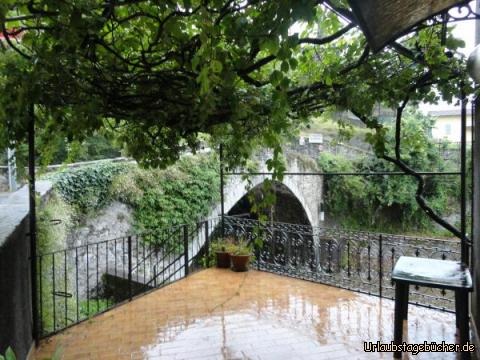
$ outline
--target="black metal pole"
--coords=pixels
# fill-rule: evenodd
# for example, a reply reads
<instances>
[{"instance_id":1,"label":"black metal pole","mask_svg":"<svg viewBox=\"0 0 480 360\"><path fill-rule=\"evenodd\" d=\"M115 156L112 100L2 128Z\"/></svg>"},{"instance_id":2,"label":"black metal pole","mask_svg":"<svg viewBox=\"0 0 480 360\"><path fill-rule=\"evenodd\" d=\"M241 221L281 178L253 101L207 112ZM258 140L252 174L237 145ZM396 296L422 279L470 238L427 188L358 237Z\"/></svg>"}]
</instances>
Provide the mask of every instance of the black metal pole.
<instances>
[{"instance_id":1,"label":"black metal pole","mask_svg":"<svg viewBox=\"0 0 480 360\"><path fill-rule=\"evenodd\" d=\"M462 91L461 108L461 167L460 171L461 175L461 190L461 197L460 202L461 200L460 228L462 236L461 243L461 258L462 262L468 265L469 261L469 250L468 245L466 241L466 110L468 101L464 93Z\"/></svg>"},{"instance_id":2,"label":"black metal pole","mask_svg":"<svg viewBox=\"0 0 480 360\"><path fill-rule=\"evenodd\" d=\"M188 248L189 250L188 243L188 225L184 225L183 228L183 235L184 255L184 275L185 277L188 276L189 272L189 263Z\"/></svg>"},{"instance_id":3,"label":"black metal pole","mask_svg":"<svg viewBox=\"0 0 480 360\"><path fill-rule=\"evenodd\" d=\"M131 236L128 236L127 240L128 242L127 244L128 246L128 287L129 297L129 301L131 301L133 297L132 277L132 240Z\"/></svg>"},{"instance_id":4,"label":"black metal pole","mask_svg":"<svg viewBox=\"0 0 480 360\"><path fill-rule=\"evenodd\" d=\"M475 123L474 125L476 102L475 97L472 101L471 112L471 120L470 124L471 128L471 135L470 139L471 143L470 154L470 185L470 221L470 238L471 244L473 243L474 233L474 202L475 172L474 152L475 146L474 147L475 139ZM469 261L473 268L474 261L473 260L473 247L470 252L470 257ZM476 5L480 4L480 0L478 0Z\"/></svg>"},{"instance_id":5,"label":"black metal pole","mask_svg":"<svg viewBox=\"0 0 480 360\"><path fill-rule=\"evenodd\" d=\"M32 303L33 337L37 347L39 340L38 326L39 322L38 316L37 289L37 270L36 266L37 248L36 213L36 208L35 173L35 122L34 105L33 103L29 105L28 114L29 118L28 131L28 145L29 143L28 154L29 182L29 225L30 245L31 289Z\"/></svg>"},{"instance_id":6,"label":"black metal pole","mask_svg":"<svg viewBox=\"0 0 480 360\"><path fill-rule=\"evenodd\" d=\"M383 290L382 286L383 276L383 238L381 234L380 233L379 240L379 297L382 298L383 293L382 295Z\"/></svg>"},{"instance_id":7,"label":"black metal pole","mask_svg":"<svg viewBox=\"0 0 480 360\"><path fill-rule=\"evenodd\" d=\"M476 96L473 101L472 112L472 147L471 151L472 177L472 195L471 199L472 203L472 212L471 216L472 226L471 240L472 244L471 259L471 271L476 274L475 264L478 260L477 251L474 247L478 247L479 242L480 222L480 186L479 182L480 176L480 124L479 126L480 118L480 97Z\"/></svg>"},{"instance_id":8,"label":"black metal pole","mask_svg":"<svg viewBox=\"0 0 480 360\"><path fill-rule=\"evenodd\" d=\"M209 237L209 222L207 219L205 222L205 242L206 260L206 267L208 268L210 264L209 261L210 251L209 246L210 248Z\"/></svg>"},{"instance_id":9,"label":"black metal pole","mask_svg":"<svg viewBox=\"0 0 480 360\"><path fill-rule=\"evenodd\" d=\"M225 236L225 224L224 219L225 215L224 208L224 178L223 157L223 144L220 144L219 152L220 164L220 181L221 201L221 228L222 238L226 237Z\"/></svg>"}]
</instances>

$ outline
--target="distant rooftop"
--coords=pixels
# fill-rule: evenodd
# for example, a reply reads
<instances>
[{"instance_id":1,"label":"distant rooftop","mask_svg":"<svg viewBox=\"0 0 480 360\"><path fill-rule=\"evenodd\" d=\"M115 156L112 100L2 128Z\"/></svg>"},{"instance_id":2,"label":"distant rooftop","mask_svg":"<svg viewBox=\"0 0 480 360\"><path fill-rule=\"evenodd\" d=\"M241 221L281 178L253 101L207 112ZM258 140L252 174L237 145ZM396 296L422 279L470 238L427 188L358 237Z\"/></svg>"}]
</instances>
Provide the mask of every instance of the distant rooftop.
<instances>
[{"instance_id":1,"label":"distant rooftop","mask_svg":"<svg viewBox=\"0 0 480 360\"><path fill-rule=\"evenodd\" d=\"M456 115L460 115L460 109L445 109L443 110L433 110L428 112L429 115L434 116L445 116Z\"/></svg>"}]
</instances>

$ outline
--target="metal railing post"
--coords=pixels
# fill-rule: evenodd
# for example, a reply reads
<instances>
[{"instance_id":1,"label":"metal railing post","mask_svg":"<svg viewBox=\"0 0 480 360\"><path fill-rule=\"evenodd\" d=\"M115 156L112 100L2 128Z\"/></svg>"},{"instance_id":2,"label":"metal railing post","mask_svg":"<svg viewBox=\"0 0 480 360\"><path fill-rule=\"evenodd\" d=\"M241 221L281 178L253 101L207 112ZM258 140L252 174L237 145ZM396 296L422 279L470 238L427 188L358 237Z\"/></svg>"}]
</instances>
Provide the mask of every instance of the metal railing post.
<instances>
[{"instance_id":1,"label":"metal railing post","mask_svg":"<svg viewBox=\"0 0 480 360\"><path fill-rule=\"evenodd\" d=\"M260 247L257 245L255 245L255 254L257 265L257 270L260 270Z\"/></svg>"},{"instance_id":2,"label":"metal railing post","mask_svg":"<svg viewBox=\"0 0 480 360\"><path fill-rule=\"evenodd\" d=\"M222 238L226 237L225 236L225 219L224 198L224 178L223 157L223 144L220 144L219 150L220 172L220 185L221 207L221 230Z\"/></svg>"},{"instance_id":3,"label":"metal railing post","mask_svg":"<svg viewBox=\"0 0 480 360\"><path fill-rule=\"evenodd\" d=\"M154 282L154 286L156 289L157 285L157 275L156 266L155 264L153 268Z\"/></svg>"},{"instance_id":4,"label":"metal railing post","mask_svg":"<svg viewBox=\"0 0 480 360\"><path fill-rule=\"evenodd\" d=\"M132 287L132 240L131 236L128 236L128 280L129 296L129 300L131 301L133 296Z\"/></svg>"},{"instance_id":5,"label":"metal railing post","mask_svg":"<svg viewBox=\"0 0 480 360\"><path fill-rule=\"evenodd\" d=\"M466 111L468 100L462 90L461 99L461 133L460 166L461 170L460 171L461 174L460 179L460 218L461 236L462 234L461 243L461 259L464 264L469 265L469 246L467 243L468 240L466 234L466 200L467 196L466 191L467 191L466 174L467 169L466 164Z\"/></svg>"},{"instance_id":6,"label":"metal railing post","mask_svg":"<svg viewBox=\"0 0 480 360\"><path fill-rule=\"evenodd\" d=\"M185 268L184 273L185 271L185 277L188 276L189 268L188 248L188 225L184 225L183 229L183 233L184 251L184 257L185 265L184 263Z\"/></svg>"},{"instance_id":7,"label":"metal railing post","mask_svg":"<svg viewBox=\"0 0 480 360\"><path fill-rule=\"evenodd\" d=\"M392 246L391 253L391 267L390 271L393 272L395 261L395 250ZM393 287L394 282L393 279L390 279L390 282Z\"/></svg>"},{"instance_id":8,"label":"metal railing post","mask_svg":"<svg viewBox=\"0 0 480 360\"><path fill-rule=\"evenodd\" d=\"M367 247L368 261L368 277L367 277L370 282L372 280L371 273L371 244L370 241Z\"/></svg>"},{"instance_id":9,"label":"metal railing post","mask_svg":"<svg viewBox=\"0 0 480 360\"><path fill-rule=\"evenodd\" d=\"M351 272L350 255L350 241L351 240L347 239L347 274L349 278L351 276Z\"/></svg>"},{"instance_id":10,"label":"metal railing post","mask_svg":"<svg viewBox=\"0 0 480 360\"><path fill-rule=\"evenodd\" d=\"M379 296L382 297L382 292L383 270L383 238L381 234L379 236Z\"/></svg>"},{"instance_id":11,"label":"metal railing post","mask_svg":"<svg viewBox=\"0 0 480 360\"><path fill-rule=\"evenodd\" d=\"M209 258L210 254L209 247L210 246L209 241L210 243L209 236L209 225L208 221L209 220L205 221L205 242L206 252L205 250L206 262L205 262L207 269L209 266Z\"/></svg>"},{"instance_id":12,"label":"metal railing post","mask_svg":"<svg viewBox=\"0 0 480 360\"><path fill-rule=\"evenodd\" d=\"M332 241L330 240L328 240L328 246L327 244L328 250L328 267L327 272L330 273L332 272L331 266L332 256L332 252L331 254L332 248Z\"/></svg>"}]
</instances>

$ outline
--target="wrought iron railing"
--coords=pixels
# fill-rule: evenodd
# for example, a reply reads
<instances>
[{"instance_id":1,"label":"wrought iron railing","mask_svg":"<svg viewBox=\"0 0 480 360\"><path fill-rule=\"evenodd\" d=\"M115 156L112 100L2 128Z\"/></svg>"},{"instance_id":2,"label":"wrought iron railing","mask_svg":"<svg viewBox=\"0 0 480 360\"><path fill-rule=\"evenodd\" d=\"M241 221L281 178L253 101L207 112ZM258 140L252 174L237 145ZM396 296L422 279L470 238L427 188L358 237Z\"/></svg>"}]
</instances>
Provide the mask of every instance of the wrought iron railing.
<instances>
[{"instance_id":1,"label":"wrought iron railing","mask_svg":"<svg viewBox=\"0 0 480 360\"><path fill-rule=\"evenodd\" d=\"M37 258L38 274L40 334L45 337L114 307L139 295L181 279L203 266L209 266L211 244L222 237L222 233L226 236L242 237L251 242L261 239L263 244L255 252L256 258L252 266L258 269L378 296L393 299L394 289L391 280L391 272L398 257L404 255L456 260L460 260L460 245L458 241L429 238L413 237L338 229L321 228L276 222L263 225L257 221L235 217L224 217L225 228L222 232L220 217L190 225L174 226L152 234L134 235L85 245L41 255ZM452 292L426 288L416 288L411 290L410 301L416 304L448 311L454 310L454 296Z\"/></svg>"},{"instance_id":2,"label":"wrought iron railing","mask_svg":"<svg viewBox=\"0 0 480 360\"><path fill-rule=\"evenodd\" d=\"M258 269L317 282L386 298L394 299L394 289L391 279L391 273L397 260L401 255L443 259L460 260L460 241L420 237L416 237L328 228L313 228L309 226L280 223L261 224L257 221L233 217L225 217L225 234L237 237L243 237L252 242L260 238L264 244L256 253L256 260L254 264ZM454 294L450 291L417 287L411 290L410 301L415 304L448 311L454 311Z\"/></svg>"},{"instance_id":3,"label":"wrought iron railing","mask_svg":"<svg viewBox=\"0 0 480 360\"><path fill-rule=\"evenodd\" d=\"M210 233L217 227L218 218L191 225L173 226L154 233L134 235L79 246L39 255L37 259L38 279L38 304L40 323L39 334L43 337L48 336L116 306L139 295L181 279L201 266L201 259L208 254ZM207 255L205 264L209 265Z\"/></svg>"}]
</instances>

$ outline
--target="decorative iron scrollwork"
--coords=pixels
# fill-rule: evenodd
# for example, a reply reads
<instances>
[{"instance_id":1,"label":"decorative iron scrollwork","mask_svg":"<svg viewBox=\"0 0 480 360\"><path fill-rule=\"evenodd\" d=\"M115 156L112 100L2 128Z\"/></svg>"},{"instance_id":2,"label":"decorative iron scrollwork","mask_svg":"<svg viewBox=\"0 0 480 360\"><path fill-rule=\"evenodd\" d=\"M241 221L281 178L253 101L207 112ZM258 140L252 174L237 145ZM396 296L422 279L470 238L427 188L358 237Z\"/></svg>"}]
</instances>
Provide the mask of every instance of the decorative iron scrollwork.
<instances>
[{"instance_id":1,"label":"decorative iron scrollwork","mask_svg":"<svg viewBox=\"0 0 480 360\"><path fill-rule=\"evenodd\" d=\"M466 3L459 6L453 8L448 11L448 21L452 21L477 20L480 19L480 14L479 14L473 9L472 8L471 3Z\"/></svg>"},{"instance_id":2,"label":"decorative iron scrollwork","mask_svg":"<svg viewBox=\"0 0 480 360\"><path fill-rule=\"evenodd\" d=\"M232 236L245 238L252 242L257 237L262 237L263 245L259 252L260 256L256 260L256 266L260 269L297 278L310 280L347 289L394 299L394 291L391 281L391 272L395 263L400 256L414 256L441 259L460 260L460 242L453 240L414 237L330 228L314 228L310 226L272 222L264 224L254 220L231 217L225 217L225 233ZM411 301L426 306L439 309L453 310L453 293L449 291L444 292L428 288L420 288L411 290Z\"/></svg>"}]
</instances>

